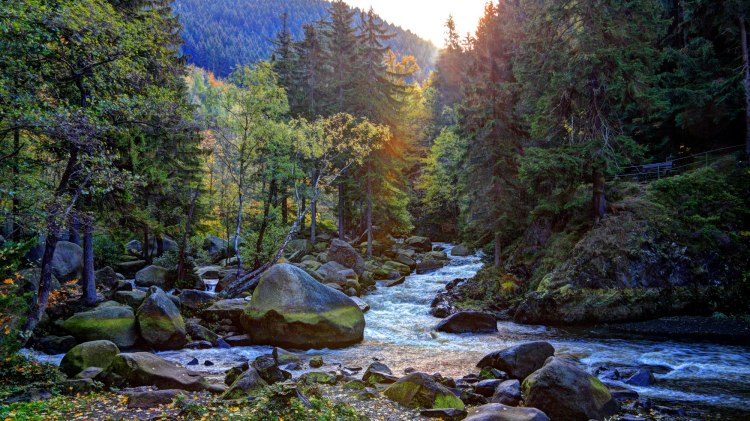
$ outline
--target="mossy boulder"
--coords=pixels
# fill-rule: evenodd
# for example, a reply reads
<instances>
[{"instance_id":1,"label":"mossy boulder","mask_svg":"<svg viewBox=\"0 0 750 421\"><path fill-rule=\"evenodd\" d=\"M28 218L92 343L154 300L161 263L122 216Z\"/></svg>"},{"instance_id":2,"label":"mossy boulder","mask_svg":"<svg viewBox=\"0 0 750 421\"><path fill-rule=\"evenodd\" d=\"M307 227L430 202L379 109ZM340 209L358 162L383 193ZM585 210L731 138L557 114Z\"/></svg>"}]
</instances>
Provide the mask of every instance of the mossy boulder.
<instances>
[{"instance_id":1,"label":"mossy boulder","mask_svg":"<svg viewBox=\"0 0 750 421\"><path fill-rule=\"evenodd\" d=\"M302 349L346 346L362 341L365 324L364 316L357 304L344 294L320 284L302 270L289 264L280 264L272 267L262 276L250 302L245 309L244 328L255 343Z\"/></svg>"},{"instance_id":2,"label":"mossy boulder","mask_svg":"<svg viewBox=\"0 0 750 421\"><path fill-rule=\"evenodd\" d=\"M138 271L135 275L135 285L146 288L153 286L156 286L167 291L170 287L170 283L168 280L168 276L169 270L163 267L154 265L150 265Z\"/></svg>"},{"instance_id":3,"label":"mossy boulder","mask_svg":"<svg viewBox=\"0 0 750 421\"><path fill-rule=\"evenodd\" d=\"M336 376L329 373L322 372L316 371L318 372L308 372L299 377L301 382L307 384L327 384L331 385L336 384Z\"/></svg>"},{"instance_id":4,"label":"mossy boulder","mask_svg":"<svg viewBox=\"0 0 750 421\"><path fill-rule=\"evenodd\" d=\"M209 307L202 312L202 318L210 322L214 322L226 319L231 320L234 325L239 326L243 317L248 301L243 298L237 298L235 299L228 299L216 301Z\"/></svg>"},{"instance_id":5,"label":"mossy boulder","mask_svg":"<svg viewBox=\"0 0 750 421\"><path fill-rule=\"evenodd\" d=\"M477 365L478 368L494 368L506 372L512 378L522 380L543 366L548 358L554 355L555 351L554 347L547 342L540 341L521 344L491 353L482 358Z\"/></svg>"},{"instance_id":6,"label":"mossy boulder","mask_svg":"<svg viewBox=\"0 0 750 421\"><path fill-rule=\"evenodd\" d=\"M416 372L406 375L384 390L384 394L390 399L408 407L414 407L431 409L442 408L448 408L465 409L464 404L451 390L439 383L430 375L423 373Z\"/></svg>"},{"instance_id":7,"label":"mossy boulder","mask_svg":"<svg viewBox=\"0 0 750 421\"><path fill-rule=\"evenodd\" d=\"M268 385L254 368L251 367L237 377L226 392L222 395L222 399L229 400L240 399L255 395Z\"/></svg>"},{"instance_id":8,"label":"mossy boulder","mask_svg":"<svg viewBox=\"0 0 750 421\"><path fill-rule=\"evenodd\" d=\"M131 307L110 301L101 304L94 309L76 314L64 321L63 325L64 329L81 342L100 340L108 340L114 343L119 347L130 347L135 344L137 337L136 318Z\"/></svg>"},{"instance_id":9,"label":"mossy boulder","mask_svg":"<svg viewBox=\"0 0 750 421\"><path fill-rule=\"evenodd\" d=\"M604 384L571 361L555 357L550 357L542 368L529 375L521 384L526 405L540 409L553 420L601 420L614 415L619 411L619 406Z\"/></svg>"},{"instance_id":10,"label":"mossy boulder","mask_svg":"<svg viewBox=\"0 0 750 421\"><path fill-rule=\"evenodd\" d=\"M199 391L208 389L208 383L200 374L193 372L153 354L144 352L136 353L121 353L115 357L107 370L102 375L106 385L120 387L130 387L151 386L161 389L177 389L189 391Z\"/></svg>"},{"instance_id":11,"label":"mossy boulder","mask_svg":"<svg viewBox=\"0 0 750 421\"><path fill-rule=\"evenodd\" d=\"M420 236L413 236L405 239L404 245L409 248L422 252L430 252L432 249L432 244L429 238Z\"/></svg>"},{"instance_id":12,"label":"mossy boulder","mask_svg":"<svg viewBox=\"0 0 750 421\"><path fill-rule=\"evenodd\" d=\"M142 338L151 346L155 349L162 350L180 349L186 345L187 341L187 336L185 322L179 310L172 300L161 290L155 287L155 291L150 294L139 308L137 314L137 319L140 333Z\"/></svg>"},{"instance_id":13,"label":"mossy boulder","mask_svg":"<svg viewBox=\"0 0 750 421\"><path fill-rule=\"evenodd\" d=\"M97 367L103 369L108 368L114 358L120 351L116 344L110 341L104 340L85 342L74 347L65 354L60 364L60 370L64 373L71 377L90 367Z\"/></svg>"}]
</instances>

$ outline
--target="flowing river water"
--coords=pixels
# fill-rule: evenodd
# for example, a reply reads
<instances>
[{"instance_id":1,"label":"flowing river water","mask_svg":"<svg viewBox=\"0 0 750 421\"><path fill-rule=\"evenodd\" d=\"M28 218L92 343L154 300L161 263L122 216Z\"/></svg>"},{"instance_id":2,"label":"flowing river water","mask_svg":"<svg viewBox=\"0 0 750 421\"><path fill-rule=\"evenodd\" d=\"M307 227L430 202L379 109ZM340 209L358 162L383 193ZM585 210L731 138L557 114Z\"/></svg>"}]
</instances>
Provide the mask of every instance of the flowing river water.
<instances>
[{"instance_id":1,"label":"flowing river water","mask_svg":"<svg viewBox=\"0 0 750 421\"><path fill-rule=\"evenodd\" d=\"M475 364L487 353L524 342L544 339L553 344L557 353L575 354L591 371L600 366L630 369L649 366L655 373L656 383L649 387L628 387L658 403L699 411L699 418L750 419L750 347L699 342L682 342L664 338L659 340L617 336L607 336L593 330L582 329L570 330L540 326L521 325L510 322L498 321L498 332L493 334L457 334L437 333L432 330L440 320L430 315L430 302L452 279L472 277L482 266L480 255L467 257L451 257L447 266L427 274L411 274L403 284L389 288L380 287L362 298L372 307L366 314L365 341L355 346L334 350L312 350L304 353L309 356L321 355L327 363L339 363L346 367L366 367L375 359L382 361L398 374L408 367L428 373L440 373L445 376L461 376L477 371ZM272 347L253 346L227 349L185 350L158 353L163 357L184 365L195 358L201 363L190 368L208 375L221 376L225 370L239 363L270 352ZM62 356L42 358L57 363ZM451 245L441 244L449 254ZM204 366L206 360L214 365Z\"/></svg>"}]
</instances>

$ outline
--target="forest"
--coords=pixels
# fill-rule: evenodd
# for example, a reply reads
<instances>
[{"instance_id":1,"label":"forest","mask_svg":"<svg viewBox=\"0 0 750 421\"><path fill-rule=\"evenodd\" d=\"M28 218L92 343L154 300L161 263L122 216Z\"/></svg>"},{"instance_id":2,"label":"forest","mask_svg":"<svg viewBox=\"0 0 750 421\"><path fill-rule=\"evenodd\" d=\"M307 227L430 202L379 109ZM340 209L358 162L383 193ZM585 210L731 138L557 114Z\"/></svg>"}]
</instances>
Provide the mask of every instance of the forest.
<instances>
[{"instance_id":1,"label":"forest","mask_svg":"<svg viewBox=\"0 0 750 421\"><path fill-rule=\"evenodd\" d=\"M425 0L425 19L445 27L445 43L440 50L414 33L382 20L375 9L359 10L340 0L202 2L190 0L21 0L0 5L0 420L104 419L399 420L621 420L748 419L750 377L750 55L748 46L749 4L742 0L488 0L473 32L462 36L452 16L436 16Z\"/></svg>"}]
</instances>

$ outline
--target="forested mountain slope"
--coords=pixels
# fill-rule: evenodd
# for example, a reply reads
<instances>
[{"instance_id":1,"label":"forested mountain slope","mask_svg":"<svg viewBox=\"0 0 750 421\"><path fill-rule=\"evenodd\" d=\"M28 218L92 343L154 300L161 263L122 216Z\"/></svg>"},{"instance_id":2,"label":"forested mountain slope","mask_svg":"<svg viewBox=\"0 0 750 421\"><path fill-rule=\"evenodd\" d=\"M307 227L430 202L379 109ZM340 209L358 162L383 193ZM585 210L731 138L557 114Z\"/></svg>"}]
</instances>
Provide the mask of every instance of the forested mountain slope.
<instances>
[{"instance_id":1,"label":"forested mountain slope","mask_svg":"<svg viewBox=\"0 0 750 421\"><path fill-rule=\"evenodd\" d=\"M284 0L276 1L254 0L211 1L197 0L177 0L173 5L174 10L178 15L183 26L184 52L190 56L190 62L200 67L210 70L219 76L226 76L236 64L251 64L259 60L266 60L270 58L273 48L272 40L283 27L282 15L288 12L288 28L296 40L303 36L302 25L324 18L331 2L323 0ZM398 56L413 55L422 69L417 77L425 78L432 69L437 50L433 44L402 28L389 24L388 29L396 36L388 42Z\"/></svg>"}]
</instances>

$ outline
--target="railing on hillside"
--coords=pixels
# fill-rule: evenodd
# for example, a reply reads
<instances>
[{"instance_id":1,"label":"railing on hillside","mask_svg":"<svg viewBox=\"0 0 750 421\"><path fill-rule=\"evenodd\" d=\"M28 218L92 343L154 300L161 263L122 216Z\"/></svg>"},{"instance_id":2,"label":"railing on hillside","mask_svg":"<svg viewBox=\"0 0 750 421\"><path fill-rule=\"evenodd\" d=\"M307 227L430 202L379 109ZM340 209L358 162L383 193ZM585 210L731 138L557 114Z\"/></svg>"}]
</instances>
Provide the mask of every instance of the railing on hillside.
<instances>
[{"instance_id":1,"label":"railing on hillside","mask_svg":"<svg viewBox=\"0 0 750 421\"><path fill-rule=\"evenodd\" d=\"M675 175L681 174L688 171L709 166L720 159L740 152L744 153L745 144L742 144L713 150L688 156L673 159L668 161L624 167L619 174L615 175L611 180L629 180L639 182L647 182Z\"/></svg>"}]
</instances>

